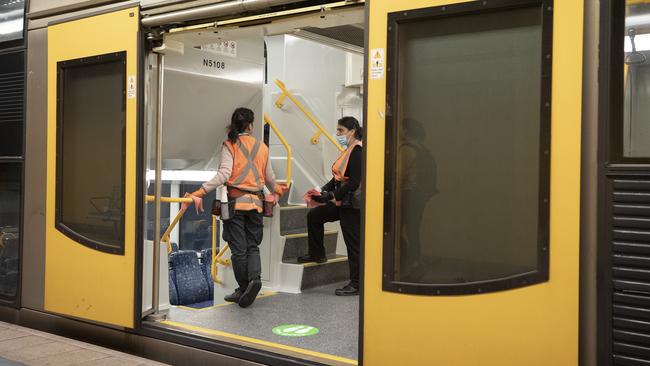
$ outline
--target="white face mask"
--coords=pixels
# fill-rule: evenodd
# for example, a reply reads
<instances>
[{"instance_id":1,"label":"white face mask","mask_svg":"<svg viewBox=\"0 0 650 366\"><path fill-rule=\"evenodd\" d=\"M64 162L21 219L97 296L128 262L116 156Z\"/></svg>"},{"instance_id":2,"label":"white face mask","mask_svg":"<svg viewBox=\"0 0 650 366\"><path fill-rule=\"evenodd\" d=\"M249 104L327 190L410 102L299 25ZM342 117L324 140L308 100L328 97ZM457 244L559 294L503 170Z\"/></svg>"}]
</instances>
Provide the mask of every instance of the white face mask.
<instances>
[{"instance_id":1,"label":"white face mask","mask_svg":"<svg viewBox=\"0 0 650 366\"><path fill-rule=\"evenodd\" d=\"M347 147L348 143L348 139L346 135L337 135L336 137L337 141L341 146L346 147Z\"/></svg>"}]
</instances>

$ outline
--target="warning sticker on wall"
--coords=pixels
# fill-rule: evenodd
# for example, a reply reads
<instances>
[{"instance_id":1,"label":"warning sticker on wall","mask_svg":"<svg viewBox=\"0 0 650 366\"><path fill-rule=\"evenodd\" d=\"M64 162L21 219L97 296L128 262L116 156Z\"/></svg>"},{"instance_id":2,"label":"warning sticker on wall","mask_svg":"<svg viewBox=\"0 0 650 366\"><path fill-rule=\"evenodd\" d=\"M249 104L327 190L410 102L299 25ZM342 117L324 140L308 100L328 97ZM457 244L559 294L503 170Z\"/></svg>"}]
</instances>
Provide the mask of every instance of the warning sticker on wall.
<instances>
[{"instance_id":1,"label":"warning sticker on wall","mask_svg":"<svg viewBox=\"0 0 650 366\"><path fill-rule=\"evenodd\" d=\"M384 48L378 48L370 50L370 75L371 79L382 79L384 76Z\"/></svg>"},{"instance_id":2,"label":"warning sticker on wall","mask_svg":"<svg viewBox=\"0 0 650 366\"><path fill-rule=\"evenodd\" d=\"M211 52L232 57L237 57L237 41L223 41L217 43L201 45L202 46L196 47L202 50Z\"/></svg>"},{"instance_id":3,"label":"warning sticker on wall","mask_svg":"<svg viewBox=\"0 0 650 366\"><path fill-rule=\"evenodd\" d=\"M129 75L127 81L127 97L128 99L132 99L136 97L136 79L134 75Z\"/></svg>"}]
</instances>

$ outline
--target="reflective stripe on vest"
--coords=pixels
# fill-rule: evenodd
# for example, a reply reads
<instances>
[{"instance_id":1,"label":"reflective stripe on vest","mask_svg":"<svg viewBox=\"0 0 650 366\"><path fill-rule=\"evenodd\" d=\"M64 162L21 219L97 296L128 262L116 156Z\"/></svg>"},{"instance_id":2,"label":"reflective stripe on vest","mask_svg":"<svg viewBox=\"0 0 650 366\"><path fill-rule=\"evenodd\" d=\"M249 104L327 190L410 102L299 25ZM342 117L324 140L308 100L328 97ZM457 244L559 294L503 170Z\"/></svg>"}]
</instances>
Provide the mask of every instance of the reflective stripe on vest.
<instances>
[{"instance_id":1,"label":"reflective stripe on vest","mask_svg":"<svg viewBox=\"0 0 650 366\"><path fill-rule=\"evenodd\" d=\"M258 140L250 136L241 135L235 144L227 140L225 143L233 157L233 166L231 175L226 183L227 186L234 187L244 191L257 192L262 190L265 182L265 171L268 158L268 148Z\"/></svg>"},{"instance_id":2,"label":"reflective stripe on vest","mask_svg":"<svg viewBox=\"0 0 650 366\"><path fill-rule=\"evenodd\" d=\"M248 211L252 210L256 210L261 213L263 210L263 203L261 199L255 194L246 194L235 199L235 210Z\"/></svg>"},{"instance_id":3,"label":"reflective stripe on vest","mask_svg":"<svg viewBox=\"0 0 650 366\"><path fill-rule=\"evenodd\" d=\"M338 158L334 163L332 167L332 172L335 180L340 182L348 180L349 178L344 176L346 171L349 159L353 150L356 146L362 146L362 141L357 141L347 148Z\"/></svg>"}]
</instances>

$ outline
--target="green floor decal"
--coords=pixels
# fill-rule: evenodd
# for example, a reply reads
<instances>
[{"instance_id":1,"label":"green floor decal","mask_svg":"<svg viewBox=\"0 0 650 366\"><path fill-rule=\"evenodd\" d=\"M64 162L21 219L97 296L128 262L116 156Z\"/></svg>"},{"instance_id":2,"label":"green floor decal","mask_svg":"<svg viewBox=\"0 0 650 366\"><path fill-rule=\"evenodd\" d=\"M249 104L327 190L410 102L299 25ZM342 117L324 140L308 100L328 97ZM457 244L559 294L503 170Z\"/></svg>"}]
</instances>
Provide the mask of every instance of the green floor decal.
<instances>
[{"instance_id":1,"label":"green floor decal","mask_svg":"<svg viewBox=\"0 0 650 366\"><path fill-rule=\"evenodd\" d=\"M276 327L272 330L274 334L282 336L295 337L310 336L319 333L319 329L315 327L307 325L295 324L284 324Z\"/></svg>"}]
</instances>

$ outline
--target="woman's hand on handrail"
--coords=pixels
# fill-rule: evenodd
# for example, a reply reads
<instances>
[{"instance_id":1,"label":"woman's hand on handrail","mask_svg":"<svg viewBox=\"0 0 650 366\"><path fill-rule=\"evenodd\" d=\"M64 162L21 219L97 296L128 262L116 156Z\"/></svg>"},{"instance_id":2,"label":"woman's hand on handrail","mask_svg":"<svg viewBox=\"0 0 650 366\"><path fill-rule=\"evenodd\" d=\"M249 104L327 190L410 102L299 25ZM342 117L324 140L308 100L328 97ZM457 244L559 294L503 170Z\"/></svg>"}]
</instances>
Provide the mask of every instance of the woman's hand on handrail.
<instances>
[{"instance_id":1,"label":"woman's hand on handrail","mask_svg":"<svg viewBox=\"0 0 650 366\"><path fill-rule=\"evenodd\" d=\"M206 192L202 187L197 190L196 191L191 193L192 194L186 192L184 196L184 197L188 197L192 199L195 206L196 212L198 214L200 210L200 212L204 212L203 205L203 201L202 197L205 196ZM181 209L185 210L189 207L190 203L183 202L181 206Z\"/></svg>"}]
</instances>

